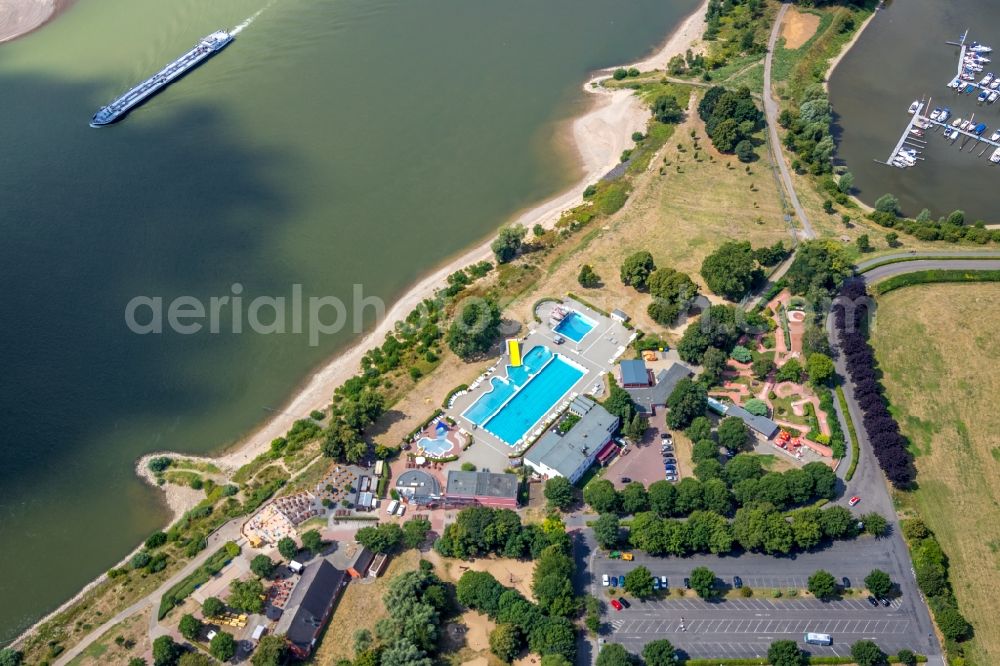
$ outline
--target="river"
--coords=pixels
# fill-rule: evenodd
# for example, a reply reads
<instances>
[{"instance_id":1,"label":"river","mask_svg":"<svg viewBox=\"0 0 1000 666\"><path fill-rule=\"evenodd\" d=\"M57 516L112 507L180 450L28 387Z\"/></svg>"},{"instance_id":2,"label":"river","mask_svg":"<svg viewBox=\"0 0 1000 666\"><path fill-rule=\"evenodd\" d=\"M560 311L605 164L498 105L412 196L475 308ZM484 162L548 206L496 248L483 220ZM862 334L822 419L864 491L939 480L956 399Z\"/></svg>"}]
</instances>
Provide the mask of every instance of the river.
<instances>
[{"instance_id":1,"label":"river","mask_svg":"<svg viewBox=\"0 0 1000 666\"><path fill-rule=\"evenodd\" d=\"M514 213L569 186L579 175L563 122L587 104L580 87L589 71L642 57L696 6L698 0L421 0L254 0L81 0L46 28L0 48L0 121L4 138L0 169L0 277L4 285L4 324L0 332L0 408L4 414L0 456L0 643L13 637L163 525L168 516L155 491L141 485L132 472L135 459L145 452L167 449L207 454L233 442L279 407L308 372L357 337L348 330L311 347L305 334L265 335L222 333L134 335L125 327L124 306L132 297L226 296L238 282L245 296L289 296L297 283L306 295L348 297L354 283L389 302L439 262L486 236ZM226 50L111 128L88 128L93 111L218 29L236 26L263 9Z\"/></svg>"},{"instance_id":2,"label":"river","mask_svg":"<svg viewBox=\"0 0 1000 666\"><path fill-rule=\"evenodd\" d=\"M965 212L967 221L1000 222L1000 215L992 194L996 191L1000 172L988 160L992 147L981 157L985 143L973 150L973 141L960 150L961 141L953 144L942 137L939 130L929 134L925 159L914 168L900 169L878 164L872 160L886 161L908 121L907 108L913 100L926 96L932 97L931 105L952 108L952 118L969 118L974 112L976 121L988 124L987 136L1000 126L1000 103L979 106L974 95L957 95L946 85L955 77L959 50L945 42L957 42L964 31L969 28L969 41L975 40L997 47L983 73L1000 70L1000 4L983 0L906 0L892 3L882 9L830 77L830 97L837 120L837 159L854 174L858 197L870 205L884 193L896 194L905 213L913 217L926 207L936 218L957 209Z\"/></svg>"}]
</instances>

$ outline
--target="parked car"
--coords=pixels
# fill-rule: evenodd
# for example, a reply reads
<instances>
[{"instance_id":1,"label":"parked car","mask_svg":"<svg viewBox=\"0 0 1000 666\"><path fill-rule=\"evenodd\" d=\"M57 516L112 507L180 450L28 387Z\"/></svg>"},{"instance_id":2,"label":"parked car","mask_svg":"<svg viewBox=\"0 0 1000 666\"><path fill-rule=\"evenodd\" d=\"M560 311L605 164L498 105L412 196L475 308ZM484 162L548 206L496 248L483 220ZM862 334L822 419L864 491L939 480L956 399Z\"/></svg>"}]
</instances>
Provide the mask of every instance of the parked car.
<instances>
[{"instance_id":1,"label":"parked car","mask_svg":"<svg viewBox=\"0 0 1000 666\"><path fill-rule=\"evenodd\" d=\"M849 501L849 506L852 507L856 506L861 500L862 499L858 496L852 496Z\"/></svg>"},{"instance_id":2,"label":"parked car","mask_svg":"<svg viewBox=\"0 0 1000 666\"><path fill-rule=\"evenodd\" d=\"M668 441L672 441L672 437L671 433L667 432L661 432L660 435L661 440Z\"/></svg>"},{"instance_id":3,"label":"parked car","mask_svg":"<svg viewBox=\"0 0 1000 666\"><path fill-rule=\"evenodd\" d=\"M653 579L653 589L657 591L660 587L659 583L659 579L654 576Z\"/></svg>"},{"instance_id":4,"label":"parked car","mask_svg":"<svg viewBox=\"0 0 1000 666\"><path fill-rule=\"evenodd\" d=\"M631 561L634 559L634 555L630 552L623 552L622 555L622 560L627 561Z\"/></svg>"},{"instance_id":5,"label":"parked car","mask_svg":"<svg viewBox=\"0 0 1000 666\"><path fill-rule=\"evenodd\" d=\"M622 483L628 483L632 482L632 479L629 477L622 477L621 480Z\"/></svg>"},{"instance_id":6,"label":"parked car","mask_svg":"<svg viewBox=\"0 0 1000 666\"><path fill-rule=\"evenodd\" d=\"M672 463L668 463L664 465L664 467L667 472L672 472L676 473L677 472L677 468L676 464Z\"/></svg>"},{"instance_id":7,"label":"parked car","mask_svg":"<svg viewBox=\"0 0 1000 666\"><path fill-rule=\"evenodd\" d=\"M675 458L673 457L668 457L664 458L664 463L667 464L676 464L677 462Z\"/></svg>"},{"instance_id":8,"label":"parked car","mask_svg":"<svg viewBox=\"0 0 1000 666\"><path fill-rule=\"evenodd\" d=\"M872 606L877 607L878 603L877 599L874 596L870 595L867 598L867 600Z\"/></svg>"},{"instance_id":9,"label":"parked car","mask_svg":"<svg viewBox=\"0 0 1000 666\"><path fill-rule=\"evenodd\" d=\"M624 608L628 608L630 607L630 603L623 597L619 597L617 600Z\"/></svg>"},{"instance_id":10,"label":"parked car","mask_svg":"<svg viewBox=\"0 0 1000 666\"><path fill-rule=\"evenodd\" d=\"M623 607L623 606L618 600L614 599L613 598L610 602L613 608L617 611L621 611Z\"/></svg>"},{"instance_id":11,"label":"parked car","mask_svg":"<svg viewBox=\"0 0 1000 666\"><path fill-rule=\"evenodd\" d=\"M850 579L846 577L842 577L842 582L843 588L847 589L851 587L851 583Z\"/></svg>"},{"instance_id":12,"label":"parked car","mask_svg":"<svg viewBox=\"0 0 1000 666\"><path fill-rule=\"evenodd\" d=\"M618 587L619 583L618 577L616 576L611 576L610 579L610 586L613 587Z\"/></svg>"},{"instance_id":13,"label":"parked car","mask_svg":"<svg viewBox=\"0 0 1000 666\"><path fill-rule=\"evenodd\" d=\"M883 598L879 600L884 607L890 607L891 603L889 599L887 598Z\"/></svg>"},{"instance_id":14,"label":"parked car","mask_svg":"<svg viewBox=\"0 0 1000 666\"><path fill-rule=\"evenodd\" d=\"M673 453L674 449L671 445L665 445L661 447L661 454L664 454Z\"/></svg>"},{"instance_id":15,"label":"parked car","mask_svg":"<svg viewBox=\"0 0 1000 666\"><path fill-rule=\"evenodd\" d=\"M609 575L605 573L602 577L602 586L607 587L610 585Z\"/></svg>"},{"instance_id":16,"label":"parked car","mask_svg":"<svg viewBox=\"0 0 1000 666\"><path fill-rule=\"evenodd\" d=\"M557 335L553 338L553 342L558 345L563 344L565 340L562 336Z\"/></svg>"},{"instance_id":17,"label":"parked car","mask_svg":"<svg viewBox=\"0 0 1000 666\"><path fill-rule=\"evenodd\" d=\"M691 589L690 579L686 576L684 579L684 587L687 589Z\"/></svg>"},{"instance_id":18,"label":"parked car","mask_svg":"<svg viewBox=\"0 0 1000 666\"><path fill-rule=\"evenodd\" d=\"M740 576L734 576L733 579L733 584L735 589L741 589L743 586L743 582Z\"/></svg>"},{"instance_id":19,"label":"parked car","mask_svg":"<svg viewBox=\"0 0 1000 666\"><path fill-rule=\"evenodd\" d=\"M668 587L668 580L667 576L661 574L660 579L660 584L662 589L667 589Z\"/></svg>"}]
</instances>

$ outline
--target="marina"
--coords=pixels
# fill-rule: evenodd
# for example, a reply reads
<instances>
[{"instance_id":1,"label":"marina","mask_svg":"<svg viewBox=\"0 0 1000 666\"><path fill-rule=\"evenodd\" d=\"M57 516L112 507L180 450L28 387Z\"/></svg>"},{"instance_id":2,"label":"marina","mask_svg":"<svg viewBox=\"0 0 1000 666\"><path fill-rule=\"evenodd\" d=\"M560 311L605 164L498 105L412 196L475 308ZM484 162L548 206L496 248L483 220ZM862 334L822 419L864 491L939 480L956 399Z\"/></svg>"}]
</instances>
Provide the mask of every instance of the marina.
<instances>
[{"instance_id":1,"label":"marina","mask_svg":"<svg viewBox=\"0 0 1000 666\"><path fill-rule=\"evenodd\" d=\"M929 134L941 130L941 136L953 144L959 143L959 150L974 153L980 148L977 157L983 157L993 148L988 160L994 164L1000 163L1000 129L996 129L987 137L988 125L983 122L975 122L975 112L968 119L958 118L953 119L950 107L931 107L931 100L920 99L912 102L908 109L911 118L894 147L885 161L873 160L879 163L903 169L915 166L923 158ZM979 79L980 74L990 59L986 55L992 52L992 47L977 42L967 43L968 29L957 42L946 42L960 48L956 76L948 85L957 94L975 94L979 103L991 104L1000 99L1000 77L989 71Z\"/></svg>"}]
</instances>

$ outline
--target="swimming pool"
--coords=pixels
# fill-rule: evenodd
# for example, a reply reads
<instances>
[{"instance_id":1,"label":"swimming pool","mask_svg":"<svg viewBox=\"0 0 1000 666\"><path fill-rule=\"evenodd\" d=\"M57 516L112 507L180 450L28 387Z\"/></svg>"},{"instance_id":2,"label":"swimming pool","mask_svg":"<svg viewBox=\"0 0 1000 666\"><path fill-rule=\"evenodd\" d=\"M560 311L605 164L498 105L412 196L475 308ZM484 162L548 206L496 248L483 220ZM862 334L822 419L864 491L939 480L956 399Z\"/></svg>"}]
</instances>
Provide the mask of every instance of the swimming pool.
<instances>
[{"instance_id":1,"label":"swimming pool","mask_svg":"<svg viewBox=\"0 0 1000 666\"><path fill-rule=\"evenodd\" d=\"M453 449L454 445L447 438L447 432L444 433L435 438L423 437L417 442L417 446L423 449L429 455L433 457L443 457Z\"/></svg>"},{"instance_id":2,"label":"swimming pool","mask_svg":"<svg viewBox=\"0 0 1000 666\"><path fill-rule=\"evenodd\" d=\"M492 378L491 382L493 389L484 395L465 412L464 416L498 437L511 446L522 438L584 375L584 370L542 346L535 346L525 357L525 365L521 367L508 367L509 379Z\"/></svg>"},{"instance_id":3,"label":"swimming pool","mask_svg":"<svg viewBox=\"0 0 1000 666\"><path fill-rule=\"evenodd\" d=\"M554 329L554 331L575 342L579 342L596 326L596 322L575 311L570 311Z\"/></svg>"}]
</instances>

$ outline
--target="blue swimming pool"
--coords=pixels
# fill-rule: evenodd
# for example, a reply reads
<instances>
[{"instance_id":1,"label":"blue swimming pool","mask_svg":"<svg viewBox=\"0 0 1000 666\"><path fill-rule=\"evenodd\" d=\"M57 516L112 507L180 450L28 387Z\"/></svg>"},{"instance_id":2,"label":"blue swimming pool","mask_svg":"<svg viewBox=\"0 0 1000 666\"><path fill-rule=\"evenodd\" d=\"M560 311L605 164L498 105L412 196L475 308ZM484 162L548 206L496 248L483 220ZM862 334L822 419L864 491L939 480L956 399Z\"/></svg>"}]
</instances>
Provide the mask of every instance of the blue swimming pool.
<instances>
[{"instance_id":1,"label":"blue swimming pool","mask_svg":"<svg viewBox=\"0 0 1000 666\"><path fill-rule=\"evenodd\" d=\"M575 311L571 311L554 329L554 331L575 342L579 342L596 326L596 322Z\"/></svg>"},{"instance_id":2,"label":"blue swimming pool","mask_svg":"<svg viewBox=\"0 0 1000 666\"><path fill-rule=\"evenodd\" d=\"M447 438L446 432L435 438L422 437L417 443L419 447L424 449L427 454L434 457L443 457L453 449L453 444Z\"/></svg>"},{"instance_id":3,"label":"blue swimming pool","mask_svg":"<svg viewBox=\"0 0 1000 666\"><path fill-rule=\"evenodd\" d=\"M511 446L520 439L561 399L584 374L584 370L569 362L542 346L536 346L525 355L522 367L508 367L508 379L493 378L491 391L482 396L464 413L465 417L492 433Z\"/></svg>"}]
</instances>

